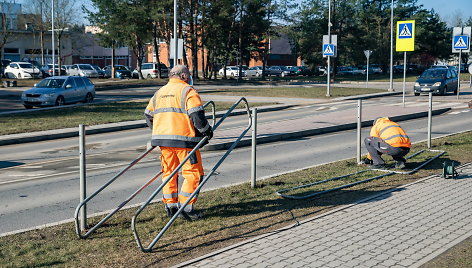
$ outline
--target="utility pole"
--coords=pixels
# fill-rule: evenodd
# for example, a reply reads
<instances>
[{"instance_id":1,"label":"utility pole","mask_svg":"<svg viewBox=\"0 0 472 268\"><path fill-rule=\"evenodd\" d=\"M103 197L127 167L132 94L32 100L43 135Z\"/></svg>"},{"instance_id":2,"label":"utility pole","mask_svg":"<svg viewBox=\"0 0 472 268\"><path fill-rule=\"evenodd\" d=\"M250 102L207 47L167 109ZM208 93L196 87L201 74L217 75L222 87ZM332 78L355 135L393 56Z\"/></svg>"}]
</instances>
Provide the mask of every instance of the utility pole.
<instances>
[{"instance_id":1,"label":"utility pole","mask_svg":"<svg viewBox=\"0 0 472 268\"><path fill-rule=\"evenodd\" d=\"M329 97L331 96L330 91L330 68L331 70L330 61L330 57L328 54L327 59L327 91L326 96ZM330 32L331 24L331 0L328 0L328 44L331 44L331 36Z\"/></svg>"},{"instance_id":2,"label":"utility pole","mask_svg":"<svg viewBox=\"0 0 472 268\"><path fill-rule=\"evenodd\" d=\"M391 0L391 11L390 36L390 85L388 91L394 91L393 84L393 0Z\"/></svg>"},{"instance_id":3,"label":"utility pole","mask_svg":"<svg viewBox=\"0 0 472 268\"><path fill-rule=\"evenodd\" d=\"M177 0L174 0L174 26L173 30L174 44L174 62L173 66L176 66L178 63L178 46L177 27L177 8L178 8L177 4Z\"/></svg>"},{"instance_id":4,"label":"utility pole","mask_svg":"<svg viewBox=\"0 0 472 268\"><path fill-rule=\"evenodd\" d=\"M52 30L52 71L53 77L55 74L55 38L54 21L54 0L51 0L52 6L51 4L52 10L51 16ZM59 73L60 75L60 72Z\"/></svg>"}]
</instances>

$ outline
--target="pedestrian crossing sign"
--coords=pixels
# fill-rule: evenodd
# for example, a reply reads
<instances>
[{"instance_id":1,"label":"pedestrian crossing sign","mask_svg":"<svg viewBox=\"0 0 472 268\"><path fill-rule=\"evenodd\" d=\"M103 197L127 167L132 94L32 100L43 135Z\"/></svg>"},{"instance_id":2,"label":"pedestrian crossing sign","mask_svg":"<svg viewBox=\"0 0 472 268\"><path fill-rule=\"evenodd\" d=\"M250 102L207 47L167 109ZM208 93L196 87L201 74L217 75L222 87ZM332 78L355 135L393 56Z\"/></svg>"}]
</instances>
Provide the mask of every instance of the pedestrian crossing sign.
<instances>
[{"instance_id":1,"label":"pedestrian crossing sign","mask_svg":"<svg viewBox=\"0 0 472 268\"><path fill-rule=\"evenodd\" d=\"M397 22L397 26L396 51L414 51L415 35L415 23L414 19L409 21L399 21Z\"/></svg>"},{"instance_id":2,"label":"pedestrian crossing sign","mask_svg":"<svg viewBox=\"0 0 472 268\"><path fill-rule=\"evenodd\" d=\"M454 36L453 45L454 43L454 49L457 50L466 50L469 48L469 44L470 40L469 41L469 36L465 35L460 35L458 36Z\"/></svg>"},{"instance_id":3,"label":"pedestrian crossing sign","mask_svg":"<svg viewBox=\"0 0 472 268\"><path fill-rule=\"evenodd\" d=\"M335 48L334 44L323 44L323 56L334 56L335 54Z\"/></svg>"}]
</instances>

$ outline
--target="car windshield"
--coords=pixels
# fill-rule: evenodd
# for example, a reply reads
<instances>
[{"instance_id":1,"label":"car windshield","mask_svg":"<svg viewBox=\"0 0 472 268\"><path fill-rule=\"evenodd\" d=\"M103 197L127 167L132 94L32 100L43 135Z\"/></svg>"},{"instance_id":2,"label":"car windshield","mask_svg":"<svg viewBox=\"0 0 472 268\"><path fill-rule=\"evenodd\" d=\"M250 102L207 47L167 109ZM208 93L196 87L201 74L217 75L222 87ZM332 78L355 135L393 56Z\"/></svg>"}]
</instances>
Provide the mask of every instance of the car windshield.
<instances>
[{"instance_id":1,"label":"car windshield","mask_svg":"<svg viewBox=\"0 0 472 268\"><path fill-rule=\"evenodd\" d=\"M115 70L122 70L126 71L127 69L126 70L125 66L115 66Z\"/></svg>"},{"instance_id":2,"label":"car windshield","mask_svg":"<svg viewBox=\"0 0 472 268\"><path fill-rule=\"evenodd\" d=\"M231 70L239 70L239 67L230 67Z\"/></svg>"},{"instance_id":3,"label":"car windshield","mask_svg":"<svg viewBox=\"0 0 472 268\"><path fill-rule=\"evenodd\" d=\"M41 88L61 88L65 81L65 79L45 79L41 81L34 87Z\"/></svg>"},{"instance_id":4,"label":"car windshield","mask_svg":"<svg viewBox=\"0 0 472 268\"><path fill-rule=\"evenodd\" d=\"M93 70L93 68L89 65L79 65L80 69L85 70Z\"/></svg>"},{"instance_id":5,"label":"car windshield","mask_svg":"<svg viewBox=\"0 0 472 268\"><path fill-rule=\"evenodd\" d=\"M33 65L28 63L22 63L18 65L22 68L33 68Z\"/></svg>"},{"instance_id":6,"label":"car windshield","mask_svg":"<svg viewBox=\"0 0 472 268\"><path fill-rule=\"evenodd\" d=\"M423 78L444 78L446 75L446 70L437 68L438 69L433 69L427 70L419 77Z\"/></svg>"}]
</instances>

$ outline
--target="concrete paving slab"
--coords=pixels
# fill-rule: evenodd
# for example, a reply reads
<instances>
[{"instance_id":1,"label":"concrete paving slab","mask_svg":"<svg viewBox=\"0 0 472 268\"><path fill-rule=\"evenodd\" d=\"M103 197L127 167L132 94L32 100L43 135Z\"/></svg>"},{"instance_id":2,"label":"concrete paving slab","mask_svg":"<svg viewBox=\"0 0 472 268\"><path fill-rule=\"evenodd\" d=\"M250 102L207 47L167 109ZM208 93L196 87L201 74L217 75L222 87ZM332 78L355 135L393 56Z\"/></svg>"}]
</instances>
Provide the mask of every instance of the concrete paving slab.
<instances>
[{"instance_id":1,"label":"concrete paving slab","mask_svg":"<svg viewBox=\"0 0 472 268\"><path fill-rule=\"evenodd\" d=\"M460 168L461 174L458 179L445 179L439 176L431 176L418 181L380 194L310 219L303 221L298 225L288 227L244 241L192 260L179 264L174 267L218 267L218 263L225 263L231 268L239 265L232 265L228 258L238 253L240 263L251 263L257 267L272 263L284 263L290 266L303 263L310 267L418 267L472 235L472 213L469 209L472 203L472 165L470 163ZM266 255L256 248L255 244L262 244L267 251ZM292 239L296 239L300 251L294 251ZM367 225L380 227L366 232L363 228ZM388 224L390 218L404 219L394 224ZM342 243L337 241L339 231L343 233ZM415 228L407 228L414 225L426 227L419 231ZM325 232L322 230L330 230L338 227L338 232ZM420 214L433 208L432 213ZM267 254L276 252L273 258ZM278 262L273 262L276 257Z\"/></svg>"}]
</instances>

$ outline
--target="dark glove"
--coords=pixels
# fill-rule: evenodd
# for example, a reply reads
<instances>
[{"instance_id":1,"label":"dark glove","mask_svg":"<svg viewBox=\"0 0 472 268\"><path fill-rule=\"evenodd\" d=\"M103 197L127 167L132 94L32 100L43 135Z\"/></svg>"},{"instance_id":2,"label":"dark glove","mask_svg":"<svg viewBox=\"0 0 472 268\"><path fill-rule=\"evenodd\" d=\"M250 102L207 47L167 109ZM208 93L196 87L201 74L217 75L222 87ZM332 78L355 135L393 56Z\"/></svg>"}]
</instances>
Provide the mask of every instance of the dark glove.
<instances>
[{"instance_id":1,"label":"dark glove","mask_svg":"<svg viewBox=\"0 0 472 268\"><path fill-rule=\"evenodd\" d=\"M209 141L213 136L213 132L211 128L209 130L204 133L203 133L208 139Z\"/></svg>"}]
</instances>

